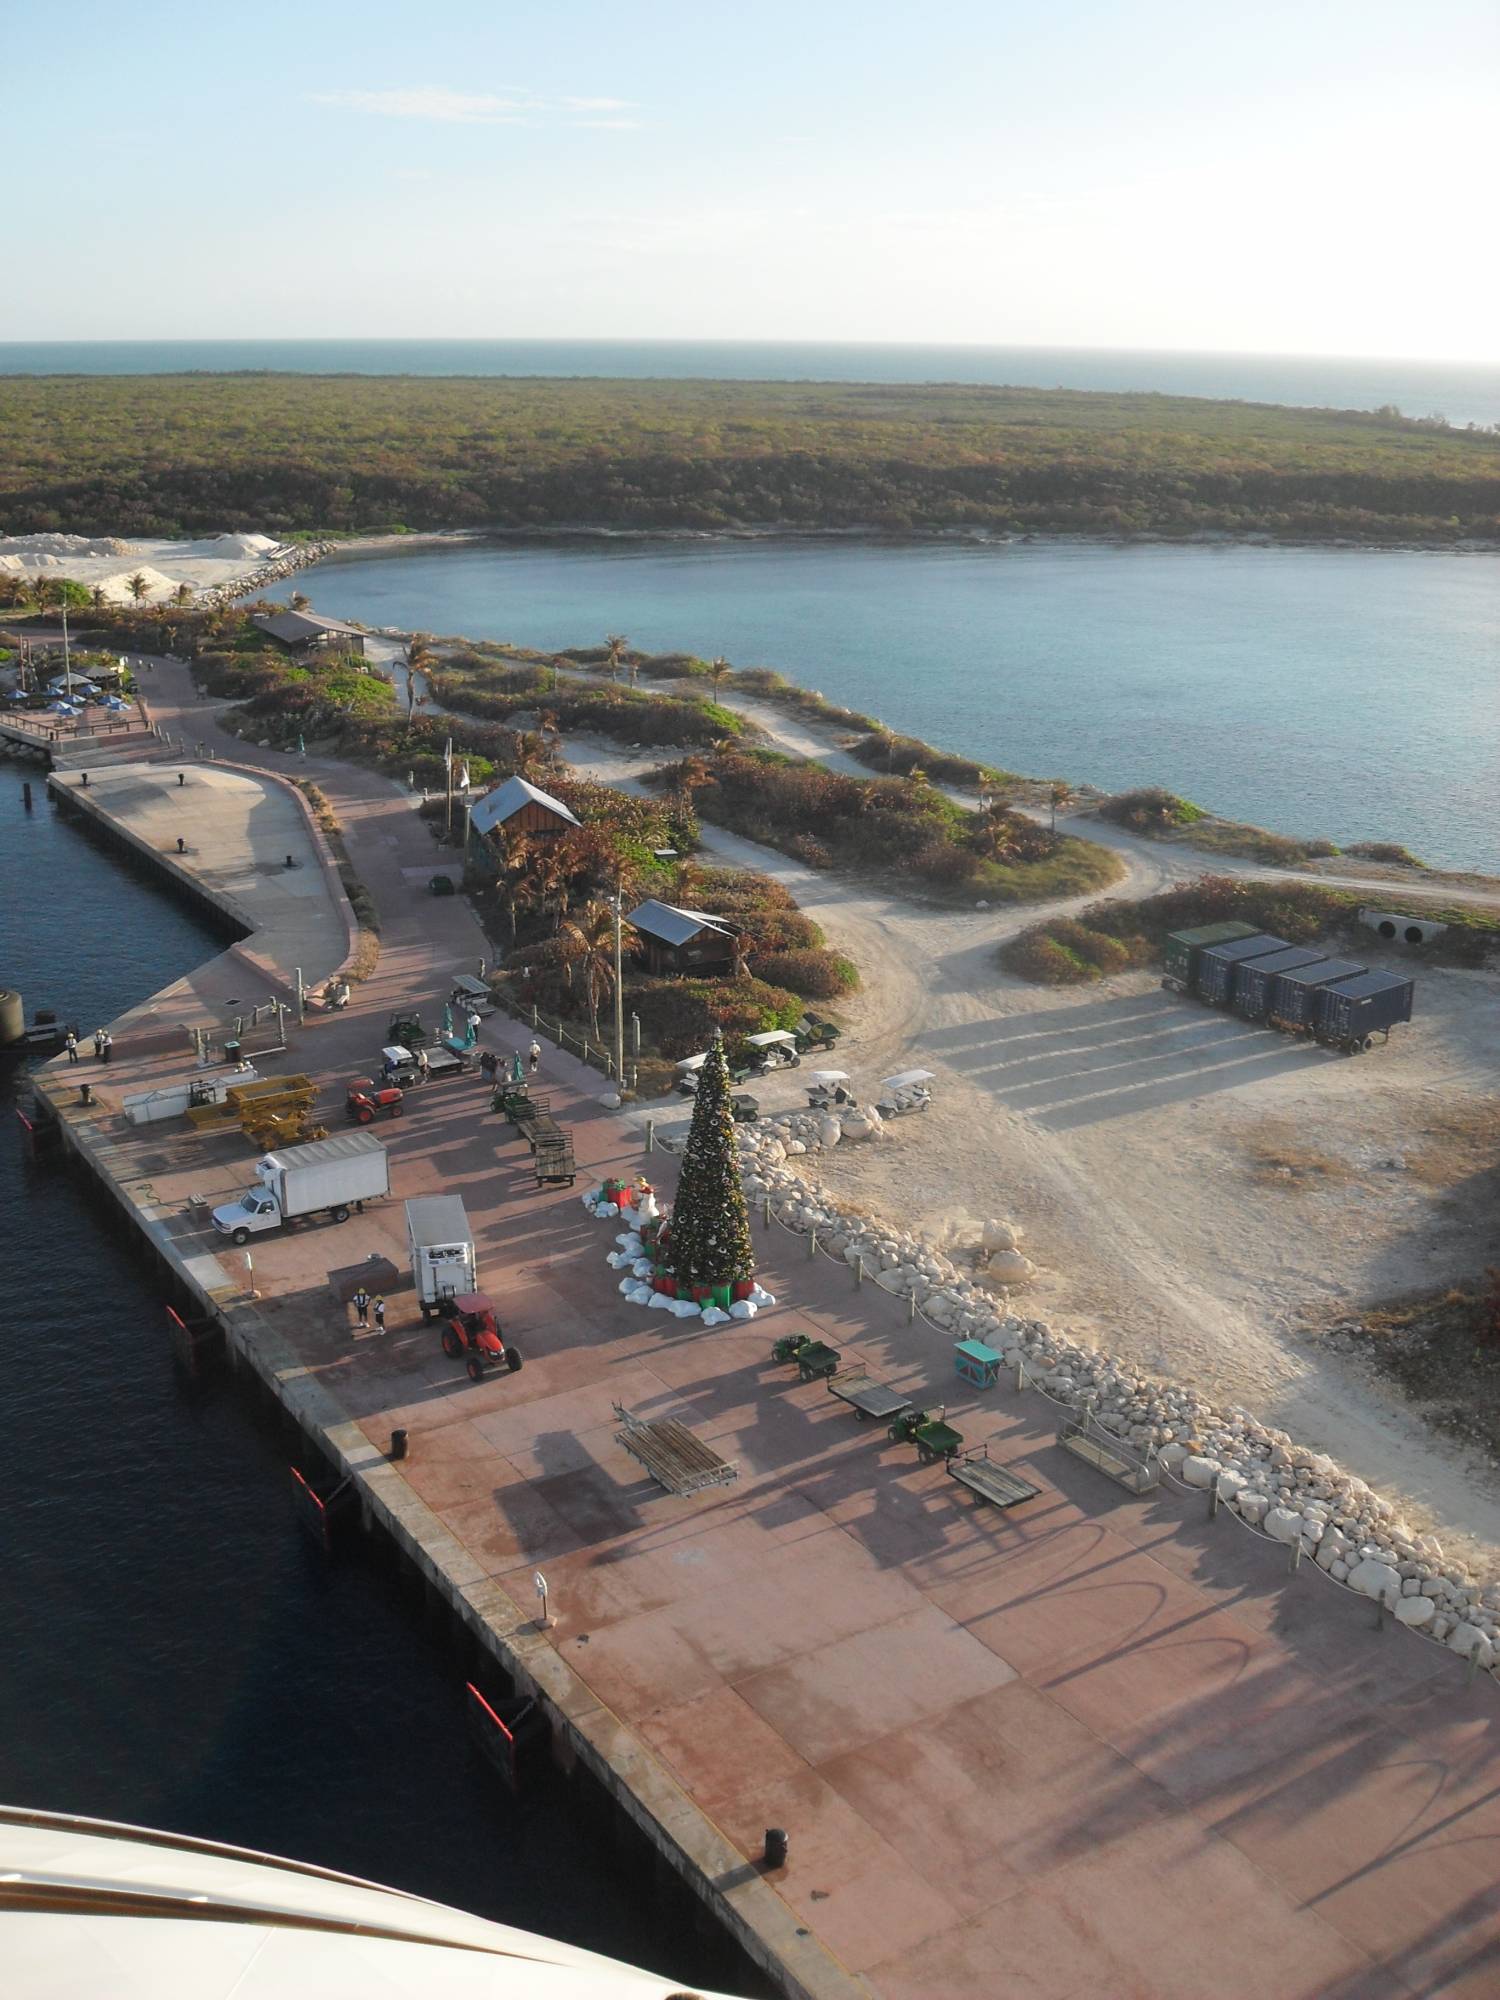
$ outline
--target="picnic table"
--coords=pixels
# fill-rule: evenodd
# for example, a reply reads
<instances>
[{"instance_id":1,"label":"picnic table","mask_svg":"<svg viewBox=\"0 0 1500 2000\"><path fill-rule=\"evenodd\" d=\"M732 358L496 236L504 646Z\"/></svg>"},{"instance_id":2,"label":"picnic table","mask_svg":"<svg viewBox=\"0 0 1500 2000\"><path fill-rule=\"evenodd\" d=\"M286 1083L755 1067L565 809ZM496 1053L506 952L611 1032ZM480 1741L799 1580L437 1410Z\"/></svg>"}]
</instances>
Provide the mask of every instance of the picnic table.
<instances>
[{"instance_id":1,"label":"picnic table","mask_svg":"<svg viewBox=\"0 0 1500 2000\"><path fill-rule=\"evenodd\" d=\"M827 1387L830 1394L852 1407L860 1421L874 1419L889 1422L910 1408L910 1398L861 1369L845 1371L827 1378Z\"/></svg>"},{"instance_id":2,"label":"picnic table","mask_svg":"<svg viewBox=\"0 0 1500 2000\"><path fill-rule=\"evenodd\" d=\"M731 1482L739 1474L737 1465L727 1460L675 1418L644 1419L616 1402L612 1408L621 1425L615 1438L666 1491L680 1495Z\"/></svg>"},{"instance_id":3,"label":"picnic table","mask_svg":"<svg viewBox=\"0 0 1500 2000\"><path fill-rule=\"evenodd\" d=\"M952 1477L975 1494L977 1500L1005 1508L1037 1496L1040 1489L989 1458L989 1441L946 1460L945 1470Z\"/></svg>"}]
</instances>

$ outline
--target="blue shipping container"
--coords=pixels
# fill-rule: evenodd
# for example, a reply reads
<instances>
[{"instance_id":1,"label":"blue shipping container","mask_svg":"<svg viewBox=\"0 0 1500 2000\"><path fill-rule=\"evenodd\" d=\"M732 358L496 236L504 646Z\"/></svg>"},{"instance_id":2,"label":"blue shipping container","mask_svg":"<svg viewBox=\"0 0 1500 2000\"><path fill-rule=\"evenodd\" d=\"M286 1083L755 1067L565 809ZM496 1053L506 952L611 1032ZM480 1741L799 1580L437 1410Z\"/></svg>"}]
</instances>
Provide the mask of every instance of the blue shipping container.
<instances>
[{"instance_id":1,"label":"blue shipping container","mask_svg":"<svg viewBox=\"0 0 1500 2000\"><path fill-rule=\"evenodd\" d=\"M1280 974L1273 984L1267 1018L1274 1024L1300 1029L1312 1029L1317 994L1322 987L1360 975L1366 969L1353 962L1325 959L1316 965Z\"/></svg>"},{"instance_id":2,"label":"blue shipping container","mask_svg":"<svg viewBox=\"0 0 1500 2000\"><path fill-rule=\"evenodd\" d=\"M1340 1046L1353 1053L1368 1047L1370 1035L1383 1030L1388 1040L1390 1027L1412 1019L1415 980L1383 971L1368 971L1320 990L1316 997L1315 1032L1322 1041Z\"/></svg>"},{"instance_id":3,"label":"blue shipping container","mask_svg":"<svg viewBox=\"0 0 1500 2000\"><path fill-rule=\"evenodd\" d=\"M1252 960L1289 949L1286 941L1266 934L1259 934L1203 949L1200 953L1194 974L1195 989L1199 997L1210 1004L1223 1005L1229 1001L1235 967L1243 961Z\"/></svg>"},{"instance_id":4,"label":"blue shipping container","mask_svg":"<svg viewBox=\"0 0 1500 2000\"><path fill-rule=\"evenodd\" d=\"M1232 1002L1237 1012L1250 1020L1264 1020L1268 1014L1272 982L1279 973L1314 965L1324 960L1325 955L1313 947L1289 947L1282 951L1234 967Z\"/></svg>"}]
</instances>

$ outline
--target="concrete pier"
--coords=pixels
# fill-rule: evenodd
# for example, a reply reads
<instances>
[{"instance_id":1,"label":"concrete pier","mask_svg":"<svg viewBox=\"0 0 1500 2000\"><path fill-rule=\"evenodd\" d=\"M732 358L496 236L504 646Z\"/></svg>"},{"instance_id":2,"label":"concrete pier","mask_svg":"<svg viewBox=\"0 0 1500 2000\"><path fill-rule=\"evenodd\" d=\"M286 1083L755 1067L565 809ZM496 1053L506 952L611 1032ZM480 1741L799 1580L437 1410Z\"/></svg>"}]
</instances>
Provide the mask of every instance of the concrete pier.
<instances>
[{"instance_id":1,"label":"concrete pier","mask_svg":"<svg viewBox=\"0 0 1500 2000\"><path fill-rule=\"evenodd\" d=\"M710 1331L623 1303L604 1257L614 1238L566 1189L537 1189L526 1153L474 1077L413 1090L403 1119L373 1128L390 1149L396 1197L347 1223L252 1242L253 1269L204 1224L189 1195L220 1201L247 1181L252 1152L241 1137L125 1124L119 1099L191 1067L179 1022L194 995L219 1020L221 961L117 1024L112 1066L48 1066L39 1086L65 1137L319 1448L355 1480L363 1507L521 1688L542 1696L561 1756L585 1764L711 1911L790 1995L915 2000L947 1989L1014 2000L1199 2000L1210 1992L1289 2000L1492 1993L1500 1958L1500 1717L1493 1688L1441 1649L1374 1623L1372 1606L1177 1494L1129 1496L1055 1446L1056 1415L1040 1397L960 1384L946 1339L794 1237L756 1225L764 1281L782 1303L750 1325ZM282 1062L319 1079L324 1122L341 1121L343 1080L371 1068L394 1008L418 1004L433 1026L454 971L473 969L473 929L461 903L425 898L431 837L398 797L378 797L352 835L385 919L386 952L346 1015L311 1015ZM241 951L288 983L287 945L333 964L348 931L325 873L318 897L272 884L291 823L252 773L202 797L202 820L180 858L170 817L173 769L104 792L91 777L88 809L256 930ZM391 1296L386 1335L356 1333L327 1275L375 1254L404 1265L403 1197L459 1192L475 1229L481 1272L526 1367L474 1386L423 1325L409 1287ZM946 1475L768 1357L773 1339L802 1327L949 1418L1041 1490L1012 1514L979 1507ZM669 1193L673 1165L597 1105L598 1079L549 1051L541 1079L573 1137L582 1179L643 1169ZM683 1498L659 1492L617 1442L613 1405L681 1419L740 1468L734 1484ZM483 1039L506 1058L526 1033L496 1016ZM790 1834L784 1866L761 1865L769 1826ZM539 1628L533 1576L545 1572L555 1624ZM386 1456L395 1428L411 1441L399 1466Z\"/></svg>"}]
</instances>

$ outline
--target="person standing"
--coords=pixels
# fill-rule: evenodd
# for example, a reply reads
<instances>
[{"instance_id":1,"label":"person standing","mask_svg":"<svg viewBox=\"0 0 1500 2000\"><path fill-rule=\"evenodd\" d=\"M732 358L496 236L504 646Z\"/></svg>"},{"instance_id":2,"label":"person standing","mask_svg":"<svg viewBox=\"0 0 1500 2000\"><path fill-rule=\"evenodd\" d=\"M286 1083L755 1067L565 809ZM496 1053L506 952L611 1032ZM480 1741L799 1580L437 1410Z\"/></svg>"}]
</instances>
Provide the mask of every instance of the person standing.
<instances>
[{"instance_id":1,"label":"person standing","mask_svg":"<svg viewBox=\"0 0 1500 2000\"><path fill-rule=\"evenodd\" d=\"M107 1065L112 1060L112 1037L108 1031L102 1031L102 1038L101 1059Z\"/></svg>"},{"instance_id":2,"label":"person standing","mask_svg":"<svg viewBox=\"0 0 1500 2000\"><path fill-rule=\"evenodd\" d=\"M358 1330L369 1330L369 1313L371 1297L362 1282L356 1289L352 1296L351 1302L356 1310Z\"/></svg>"},{"instance_id":3,"label":"person standing","mask_svg":"<svg viewBox=\"0 0 1500 2000\"><path fill-rule=\"evenodd\" d=\"M429 1060L426 1048L423 1046L418 1048L415 1054L415 1059L419 1081L426 1081L429 1074Z\"/></svg>"},{"instance_id":4,"label":"person standing","mask_svg":"<svg viewBox=\"0 0 1500 2000\"><path fill-rule=\"evenodd\" d=\"M382 1295L378 1295L374 1298L372 1307L375 1331L383 1336L386 1330L386 1304Z\"/></svg>"},{"instance_id":5,"label":"person standing","mask_svg":"<svg viewBox=\"0 0 1500 2000\"><path fill-rule=\"evenodd\" d=\"M102 1062L104 1058L104 1031L102 1027L95 1029L93 1041L96 1060Z\"/></svg>"},{"instance_id":6,"label":"person standing","mask_svg":"<svg viewBox=\"0 0 1500 2000\"><path fill-rule=\"evenodd\" d=\"M528 1053L529 1069L533 1075L538 1071L542 1052L539 1042L533 1037Z\"/></svg>"},{"instance_id":7,"label":"person standing","mask_svg":"<svg viewBox=\"0 0 1500 2000\"><path fill-rule=\"evenodd\" d=\"M485 1083L492 1085L494 1081L497 1064L497 1058L493 1051L486 1049L479 1056L479 1067Z\"/></svg>"},{"instance_id":8,"label":"person standing","mask_svg":"<svg viewBox=\"0 0 1500 2000\"><path fill-rule=\"evenodd\" d=\"M65 1037L64 1045L70 1064L75 1065L79 1062L78 1042L75 1032L69 1027Z\"/></svg>"}]
</instances>

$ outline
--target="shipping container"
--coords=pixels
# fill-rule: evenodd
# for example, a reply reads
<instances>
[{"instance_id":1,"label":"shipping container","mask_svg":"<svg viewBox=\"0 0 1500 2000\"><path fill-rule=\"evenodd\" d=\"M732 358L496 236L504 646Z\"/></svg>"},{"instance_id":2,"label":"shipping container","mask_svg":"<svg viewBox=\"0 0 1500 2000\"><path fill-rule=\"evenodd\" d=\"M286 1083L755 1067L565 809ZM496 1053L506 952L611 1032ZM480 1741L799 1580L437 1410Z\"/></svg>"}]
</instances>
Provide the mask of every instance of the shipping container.
<instances>
[{"instance_id":1,"label":"shipping container","mask_svg":"<svg viewBox=\"0 0 1500 2000\"><path fill-rule=\"evenodd\" d=\"M1229 1001L1236 967L1243 962L1257 959L1289 949L1285 940L1266 934L1254 934L1229 942L1200 949L1196 962L1193 985L1199 998L1212 1005L1225 1005Z\"/></svg>"},{"instance_id":2,"label":"shipping container","mask_svg":"<svg viewBox=\"0 0 1500 2000\"><path fill-rule=\"evenodd\" d=\"M1165 989L1185 992L1191 990L1197 957L1202 948L1256 935L1255 926L1237 921L1224 921L1170 934L1165 942L1165 975L1162 984Z\"/></svg>"},{"instance_id":3,"label":"shipping container","mask_svg":"<svg viewBox=\"0 0 1500 2000\"><path fill-rule=\"evenodd\" d=\"M1325 954L1314 947L1296 946L1234 967L1231 997L1234 1009L1246 1019L1258 1021L1265 1019L1270 1011L1271 990L1275 977L1282 972L1307 968L1325 960Z\"/></svg>"},{"instance_id":4,"label":"shipping container","mask_svg":"<svg viewBox=\"0 0 1500 2000\"><path fill-rule=\"evenodd\" d=\"M1366 969L1353 962L1327 958L1300 971L1291 971L1279 975L1273 985L1267 1018L1273 1026L1297 1032L1311 1032L1318 992L1330 984L1357 976Z\"/></svg>"},{"instance_id":5,"label":"shipping container","mask_svg":"<svg viewBox=\"0 0 1500 2000\"><path fill-rule=\"evenodd\" d=\"M475 1246L462 1198L450 1195L411 1199L405 1205L411 1266L416 1293L423 1319L431 1319L447 1299L479 1291Z\"/></svg>"},{"instance_id":6,"label":"shipping container","mask_svg":"<svg viewBox=\"0 0 1500 2000\"><path fill-rule=\"evenodd\" d=\"M1383 1031L1388 1041L1391 1026L1411 1021L1415 980L1384 971L1367 971L1318 990L1313 1025L1319 1040L1353 1054L1368 1050L1373 1033Z\"/></svg>"}]
</instances>

